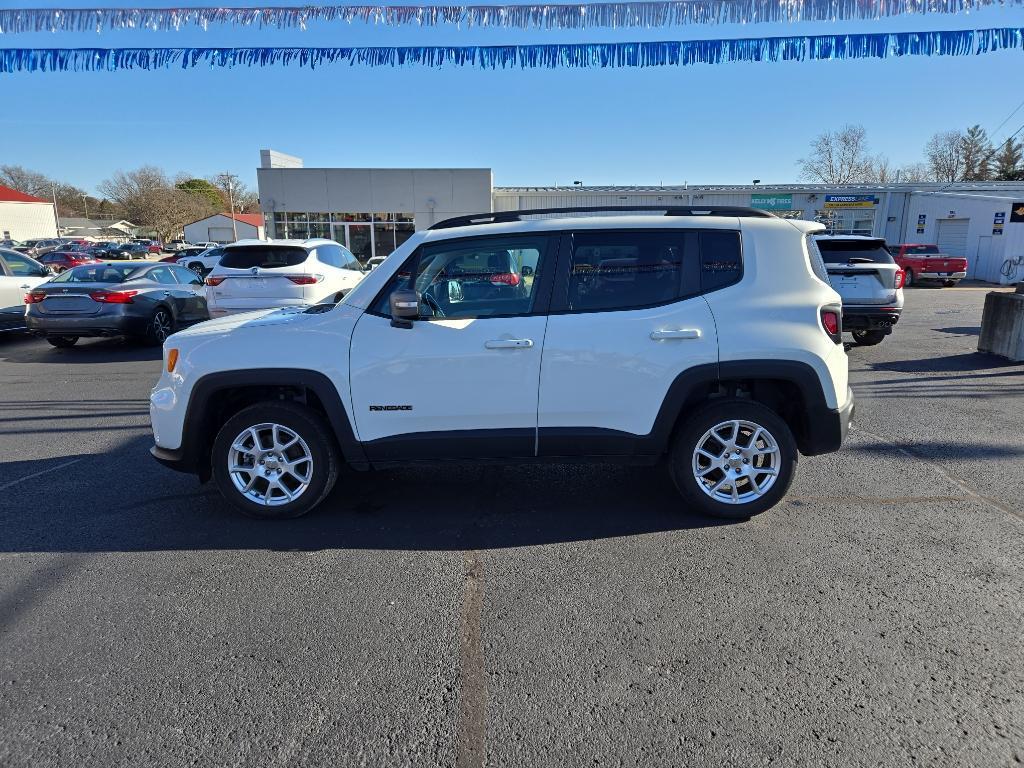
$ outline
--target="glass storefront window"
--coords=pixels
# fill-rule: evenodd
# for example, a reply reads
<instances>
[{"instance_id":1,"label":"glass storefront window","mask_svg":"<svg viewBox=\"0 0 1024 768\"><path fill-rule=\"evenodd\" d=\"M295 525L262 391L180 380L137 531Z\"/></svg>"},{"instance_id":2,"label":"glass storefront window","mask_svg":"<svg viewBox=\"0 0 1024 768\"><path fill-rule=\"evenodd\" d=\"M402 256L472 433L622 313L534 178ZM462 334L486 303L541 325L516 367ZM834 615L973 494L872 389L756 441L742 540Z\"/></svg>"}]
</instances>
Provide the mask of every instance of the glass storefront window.
<instances>
[{"instance_id":1,"label":"glass storefront window","mask_svg":"<svg viewBox=\"0 0 1024 768\"><path fill-rule=\"evenodd\" d=\"M288 212L288 219L289 223L306 223L308 220L308 214L304 212Z\"/></svg>"},{"instance_id":2,"label":"glass storefront window","mask_svg":"<svg viewBox=\"0 0 1024 768\"><path fill-rule=\"evenodd\" d=\"M396 249L399 247L415 233L415 226L411 223L400 223L395 225L395 245Z\"/></svg>"},{"instance_id":3,"label":"glass storefront window","mask_svg":"<svg viewBox=\"0 0 1024 768\"><path fill-rule=\"evenodd\" d=\"M331 220L330 214L325 212L311 212L306 214L309 222L330 222Z\"/></svg>"},{"instance_id":4,"label":"glass storefront window","mask_svg":"<svg viewBox=\"0 0 1024 768\"><path fill-rule=\"evenodd\" d=\"M414 213L398 213L395 214L397 222L414 222Z\"/></svg>"},{"instance_id":5,"label":"glass storefront window","mask_svg":"<svg viewBox=\"0 0 1024 768\"><path fill-rule=\"evenodd\" d=\"M274 222L276 224L282 224L286 223L286 214L281 212L277 212L273 214Z\"/></svg>"},{"instance_id":6,"label":"glass storefront window","mask_svg":"<svg viewBox=\"0 0 1024 768\"><path fill-rule=\"evenodd\" d=\"M291 223L288 226L289 237L293 239L307 239L309 236L309 225L303 223L299 224Z\"/></svg>"},{"instance_id":7,"label":"glass storefront window","mask_svg":"<svg viewBox=\"0 0 1024 768\"><path fill-rule=\"evenodd\" d=\"M394 251L396 247L395 242L395 224L389 223L374 223L373 227L374 233L374 255L379 257L388 255Z\"/></svg>"},{"instance_id":8,"label":"glass storefront window","mask_svg":"<svg viewBox=\"0 0 1024 768\"><path fill-rule=\"evenodd\" d=\"M308 226L309 237L314 238L331 238L331 228L330 224L324 223L310 223Z\"/></svg>"}]
</instances>

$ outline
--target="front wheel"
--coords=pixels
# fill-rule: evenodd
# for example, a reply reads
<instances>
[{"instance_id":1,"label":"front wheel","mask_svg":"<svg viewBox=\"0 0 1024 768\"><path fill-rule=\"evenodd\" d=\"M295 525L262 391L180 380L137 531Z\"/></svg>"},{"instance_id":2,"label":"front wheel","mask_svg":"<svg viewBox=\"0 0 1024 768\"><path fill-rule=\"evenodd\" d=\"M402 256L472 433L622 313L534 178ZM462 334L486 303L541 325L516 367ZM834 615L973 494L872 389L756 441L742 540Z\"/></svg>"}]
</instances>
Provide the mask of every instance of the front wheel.
<instances>
[{"instance_id":1,"label":"front wheel","mask_svg":"<svg viewBox=\"0 0 1024 768\"><path fill-rule=\"evenodd\" d=\"M287 402L262 402L244 409L227 421L216 436L212 452L212 475L222 495L247 516L259 518L293 518L306 514L321 502L332 490L338 475L338 460L336 448L319 415L304 406Z\"/></svg>"},{"instance_id":2,"label":"front wheel","mask_svg":"<svg viewBox=\"0 0 1024 768\"><path fill-rule=\"evenodd\" d=\"M732 399L703 406L682 425L672 446L669 458L670 474L678 490L691 508L708 515L729 519L745 519L771 508L785 495L792 481L798 457L796 444L789 426L773 410L759 403L745 400Z\"/></svg>"},{"instance_id":3,"label":"front wheel","mask_svg":"<svg viewBox=\"0 0 1024 768\"><path fill-rule=\"evenodd\" d=\"M882 331L876 330L853 330L852 335L857 344L863 346L871 346L879 344L884 339L886 334Z\"/></svg>"}]
</instances>

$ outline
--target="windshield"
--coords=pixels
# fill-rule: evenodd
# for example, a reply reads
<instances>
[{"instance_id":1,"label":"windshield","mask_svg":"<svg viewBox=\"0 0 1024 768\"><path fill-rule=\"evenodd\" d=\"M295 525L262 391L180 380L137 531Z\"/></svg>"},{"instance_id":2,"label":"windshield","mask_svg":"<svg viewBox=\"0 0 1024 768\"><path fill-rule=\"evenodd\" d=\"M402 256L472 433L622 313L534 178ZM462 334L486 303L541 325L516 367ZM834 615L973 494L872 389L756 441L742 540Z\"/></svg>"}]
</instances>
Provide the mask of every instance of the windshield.
<instances>
[{"instance_id":1,"label":"windshield","mask_svg":"<svg viewBox=\"0 0 1024 768\"><path fill-rule=\"evenodd\" d=\"M304 263L308 255L306 250L301 248L282 246L248 246L227 249L220 261L220 267L236 269L295 267Z\"/></svg>"},{"instance_id":2,"label":"windshield","mask_svg":"<svg viewBox=\"0 0 1024 768\"><path fill-rule=\"evenodd\" d=\"M102 264L93 266L81 266L66 271L50 281L54 283L121 283L141 269L138 265L120 265Z\"/></svg>"},{"instance_id":3,"label":"windshield","mask_svg":"<svg viewBox=\"0 0 1024 768\"><path fill-rule=\"evenodd\" d=\"M826 264L849 263L882 263L891 264L895 263L893 259L880 240L839 240L819 239L817 243L823 259Z\"/></svg>"}]
</instances>

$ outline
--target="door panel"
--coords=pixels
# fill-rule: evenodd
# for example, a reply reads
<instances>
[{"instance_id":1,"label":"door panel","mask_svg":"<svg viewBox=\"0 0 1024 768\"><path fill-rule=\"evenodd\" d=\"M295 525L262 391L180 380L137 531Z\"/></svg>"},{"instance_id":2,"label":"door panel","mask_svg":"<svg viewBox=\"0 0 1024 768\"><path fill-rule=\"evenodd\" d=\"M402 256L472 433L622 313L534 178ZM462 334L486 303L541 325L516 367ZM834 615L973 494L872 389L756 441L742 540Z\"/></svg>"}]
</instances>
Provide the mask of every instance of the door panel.
<instances>
[{"instance_id":1,"label":"door panel","mask_svg":"<svg viewBox=\"0 0 1024 768\"><path fill-rule=\"evenodd\" d=\"M634 310L554 315L549 320L545 341L539 400L540 455L557 455L563 453L550 441L545 442L545 430L559 428L613 430L635 436L644 436L650 432L670 385L681 372L694 366L718 362L718 347L714 320L705 298L698 296L669 305Z\"/></svg>"},{"instance_id":2,"label":"door panel","mask_svg":"<svg viewBox=\"0 0 1024 768\"><path fill-rule=\"evenodd\" d=\"M419 320L410 329L393 327L389 318L366 313L360 319L353 333L350 355L352 396L357 432L371 460L470 457L530 456L534 455L540 361L547 318L543 316ZM532 345L492 344L488 343L532 340Z\"/></svg>"}]
</instances>

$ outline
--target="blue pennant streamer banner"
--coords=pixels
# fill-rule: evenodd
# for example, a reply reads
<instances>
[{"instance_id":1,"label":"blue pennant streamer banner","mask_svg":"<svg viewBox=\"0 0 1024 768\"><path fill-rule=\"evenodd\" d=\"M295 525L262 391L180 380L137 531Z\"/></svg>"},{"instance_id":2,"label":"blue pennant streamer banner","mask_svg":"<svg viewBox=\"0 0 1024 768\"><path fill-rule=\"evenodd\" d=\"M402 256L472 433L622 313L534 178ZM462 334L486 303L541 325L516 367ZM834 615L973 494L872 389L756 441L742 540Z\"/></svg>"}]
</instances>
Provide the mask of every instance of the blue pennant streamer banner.
<instances>
[{"instance_id":1,"label":"blue pennant streamer banner","mask_svg":"<svg viewBox=\"0 0 1024 768\"><path fill-rule=\"evenodd\" d=\"M488 69L643 67L742 62L824 60L943 55L968 56L1007 49L1022 50L1024 27L974 30L860 34L653 42L488 46L369 47L152 48L70 48L0 49L0 73L46 71L107 71L133 69L220 67L264 67L282 64L314 68L334 64L380 67L419 65L430 67L455 66Z\"/></svg>"},{"instance_id":2,"label":"blue pennant streamer banner","mask_svg":"<svg viewBox=\"0 0 1024 768\"><path fill-rule=\"evenodd\" d=\"M860 20L906 15L965 13L990 7L1024 7L1024 0L674 0L670 1L568 4L450 5L353 5L195 8L156 8L16 9L0 10L0 33L56 31L74 32L131 29L176 30L186 26L233 25L278 28L304 28L309 22L361 22L396 26L405 25L434 26L443 24L511 28L589 28L656 27L691 24Z\"/></svg>"}]
</instances>

